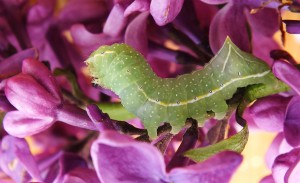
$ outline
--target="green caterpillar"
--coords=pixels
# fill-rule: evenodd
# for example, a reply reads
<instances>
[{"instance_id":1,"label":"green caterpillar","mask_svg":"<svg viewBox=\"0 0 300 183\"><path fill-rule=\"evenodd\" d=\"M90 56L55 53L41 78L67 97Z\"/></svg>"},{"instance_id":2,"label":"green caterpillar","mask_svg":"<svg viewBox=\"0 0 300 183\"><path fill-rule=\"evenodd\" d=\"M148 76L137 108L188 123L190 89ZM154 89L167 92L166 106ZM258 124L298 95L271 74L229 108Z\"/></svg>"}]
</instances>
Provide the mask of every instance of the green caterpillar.
<instances>
[{"instance_id":1,"label":"green caterpillar","mask_svg":"<svg viewBox=\"0 0 300 183\"><path fill-rule=\"evenodd\" d=\"M239 87L244 87L252 84L267 83L271 80L275 79L269 68L265 63L251 55L242 51L237 47L227 38L223 46L213 59L202 69L189 74L185 74L175 78L160 78L154 73L142 55L126 44L115 44L111 46L102 46L90 55L87 61L87 64L95 83L113 91L120 97L123 106L129 111L133 113L141 119L150 136L155 136L157 127L163 122L169 122L172 126L172 131L176 134L184 125L186 119L190 117L195 119L202 123L212 111L215 115L215 118L219 119L223 118L228 109L226 100L230 99Z\"/></svg>"}]
</instances>

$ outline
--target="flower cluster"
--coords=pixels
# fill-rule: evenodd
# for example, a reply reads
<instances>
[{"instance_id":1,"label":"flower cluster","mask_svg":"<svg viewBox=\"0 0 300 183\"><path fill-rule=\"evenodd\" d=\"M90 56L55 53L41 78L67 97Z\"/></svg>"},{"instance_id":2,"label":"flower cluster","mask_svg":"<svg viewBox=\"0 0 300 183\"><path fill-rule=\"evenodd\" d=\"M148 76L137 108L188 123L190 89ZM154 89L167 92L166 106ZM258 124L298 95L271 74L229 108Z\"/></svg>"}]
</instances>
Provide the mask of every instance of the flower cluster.
<instances>
[{"instance_id":1,"label":"flower cluster","mask_svg":"<svg viewBox=\"0 0 300 183\"><path fill-rule=\"evenodd\" d=\"M235 138L240 137L234 124L227 121L235 112L228 114L224 120L209 119L203 127L198 127L198 122L187 118L187 126L178 134L173 134L167 122L158 129L158 138L150 139L139 120L134 118L123 109L116 95L106 89L92 84L84 62L91 53L100 46L121 43L129 44L145 57L156 74L161 77L174 77L203 67L221 47L227 36L241 49L254 55L265 61L272 69L274 75L290 87L291 91L269 96L259 99L246 109L244 116L251 130L256 129L278 133L267 154L267 164L273 173L261 181L266 183L279 182L300 182L298 174L300 170L300 127L298 109L300 102L300 83L297 79L300 75L296 62L289 54L281 49L281 45L273 39L274 33L280 30L284 21L288 33L299 33L300 25L298 20L281 20L281 11L300 12L300 4L298 0L266 2L262 0L79 0L0 0L0 178L0 182L57 182L107 183L128 182L164 183L205 182L210 183L229 182L243 158L239 151L226 146L231 136ZM202 148L201 161L188 158L185 152L197 148ZM246 126L242 132L248 132Z\"/></svg>"}]
</instances>

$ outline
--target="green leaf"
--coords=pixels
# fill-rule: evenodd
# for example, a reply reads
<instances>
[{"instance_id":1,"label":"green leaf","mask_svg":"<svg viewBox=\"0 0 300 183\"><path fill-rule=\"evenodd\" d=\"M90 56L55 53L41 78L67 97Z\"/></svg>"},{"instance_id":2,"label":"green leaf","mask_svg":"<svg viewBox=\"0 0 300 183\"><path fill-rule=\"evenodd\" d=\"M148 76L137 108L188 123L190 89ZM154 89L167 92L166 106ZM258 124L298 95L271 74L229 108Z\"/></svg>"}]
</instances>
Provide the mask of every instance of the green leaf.
<instances>
[{"instance_id":1,"label":"green leaf","mask_svg":"<svg viewBox=\"0 0 300 183\"><path fill-rule=\"evenodd\" d=\"M198 148L190 150L184 153L185 156L191 159L196 162L200 162L205 160L214 155L222 151L230 150L231 151L242 152L248 140L249 133L247 124L240 132L218 143L205 147Z\"/></svg>"},{"instance_id":2,"label":"green leaf","mask_svg":"<svg viewBox=\"0 0 300 183\"><path fill-rule=\"evenodd\" d=\"M112 119L120 121L123 121L135 118L136 116L133 114L129 112L123 107L121 103L99 103L101 104L97 104L100 109L105 113L107 113L110 117Z\"/></svg>"}]
</instances>

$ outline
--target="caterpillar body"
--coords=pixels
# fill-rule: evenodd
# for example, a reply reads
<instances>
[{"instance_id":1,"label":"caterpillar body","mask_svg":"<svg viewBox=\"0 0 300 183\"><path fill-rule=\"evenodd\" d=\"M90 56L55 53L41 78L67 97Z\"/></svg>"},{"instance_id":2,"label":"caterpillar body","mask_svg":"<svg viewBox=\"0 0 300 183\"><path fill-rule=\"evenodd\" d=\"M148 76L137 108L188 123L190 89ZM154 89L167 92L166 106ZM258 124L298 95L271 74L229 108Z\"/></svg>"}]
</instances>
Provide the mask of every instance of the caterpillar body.
<instances>
[{"instance_id":1,"label":"caterpillar body","mask_svg":"<svg viewBox=\"0 0 300 183\"><path fill-rule=\"evenodd\" d=\"M123 106L129 111L133 113L141 119L150 136L155 136L157 127L163 122L169 122L172 126L172 131L176 134L184 125L186 119L190 117L196 119L200 123L204 121L207 117L209 112L213 112L218 119L223 118L228 109L226 100L230 99L239 87L244 87L252 84L265 83L275 78L271 72L267 64L251 55L242 51L237 47L227 38L224 44L220 50L215 56L203 69L195 71L189 74L180 75L176 78L160 78L154 73L142 55L126 44L115 44L111 46L102 46L91 54L87 61L91 76L94 77L94 82L102 86L115 92L120 98Z\"/></svg>"}]
</instances>

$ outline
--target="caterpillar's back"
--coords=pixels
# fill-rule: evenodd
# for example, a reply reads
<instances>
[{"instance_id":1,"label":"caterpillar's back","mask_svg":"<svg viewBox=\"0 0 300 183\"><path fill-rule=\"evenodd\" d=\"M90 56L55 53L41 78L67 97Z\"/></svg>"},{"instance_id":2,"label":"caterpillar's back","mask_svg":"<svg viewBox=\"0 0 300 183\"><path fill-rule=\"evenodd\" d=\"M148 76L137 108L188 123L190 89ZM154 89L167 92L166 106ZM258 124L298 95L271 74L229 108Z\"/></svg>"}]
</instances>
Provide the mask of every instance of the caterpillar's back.
<instances>
[{"instance_id":1,"label":"caterpillar's back","mask_svg":"<svg viewBox=\"0 0 300 183\"><path fill-rule=\"evenodd\" d=\"M115 92L120 98L122 103L126 109L133 113L141 119L151 136L155 136L155 131L161 122L170 122L175 133L184 125L186 118L192 117L200 122L204 120L208 111L214 112L216 117L223 117L227 110L226 100L232 97L238 87L244 87L251 84L262 83L266 83L270 79L274 79L274 77L270 72L269 67L263 62L249 54L240 51L228 38L222 48L212 60L204 69L172 79L168 78L163 79L156 76L142 55L129 46L124 44L115 44L111 46L104 46L93 52L87 62L91 75L95 78L94 82Z\"/></svg>"},{"instance_id":2,"label":"caterpillar's back","mask_svg":"<svg viewBox=\"0 0 300 183\"><path fill-rule=\"evenodd\" d=\"M113 90L117 95L118 93L116 90L122 89L122 86L135 81L140 75L141 70L136 68L144 67L147 68L149 67L146 62L143 61L143 56L137 52L132 48L125 44L115 44L111 46L103 46L93 52L87 61L88 66L91 74L94 78L94 82L108 89ZM154 76L153 72L149 72L148 74ZM123 83L118 81L123 80Z\"/></svg>"}]
</instances>

